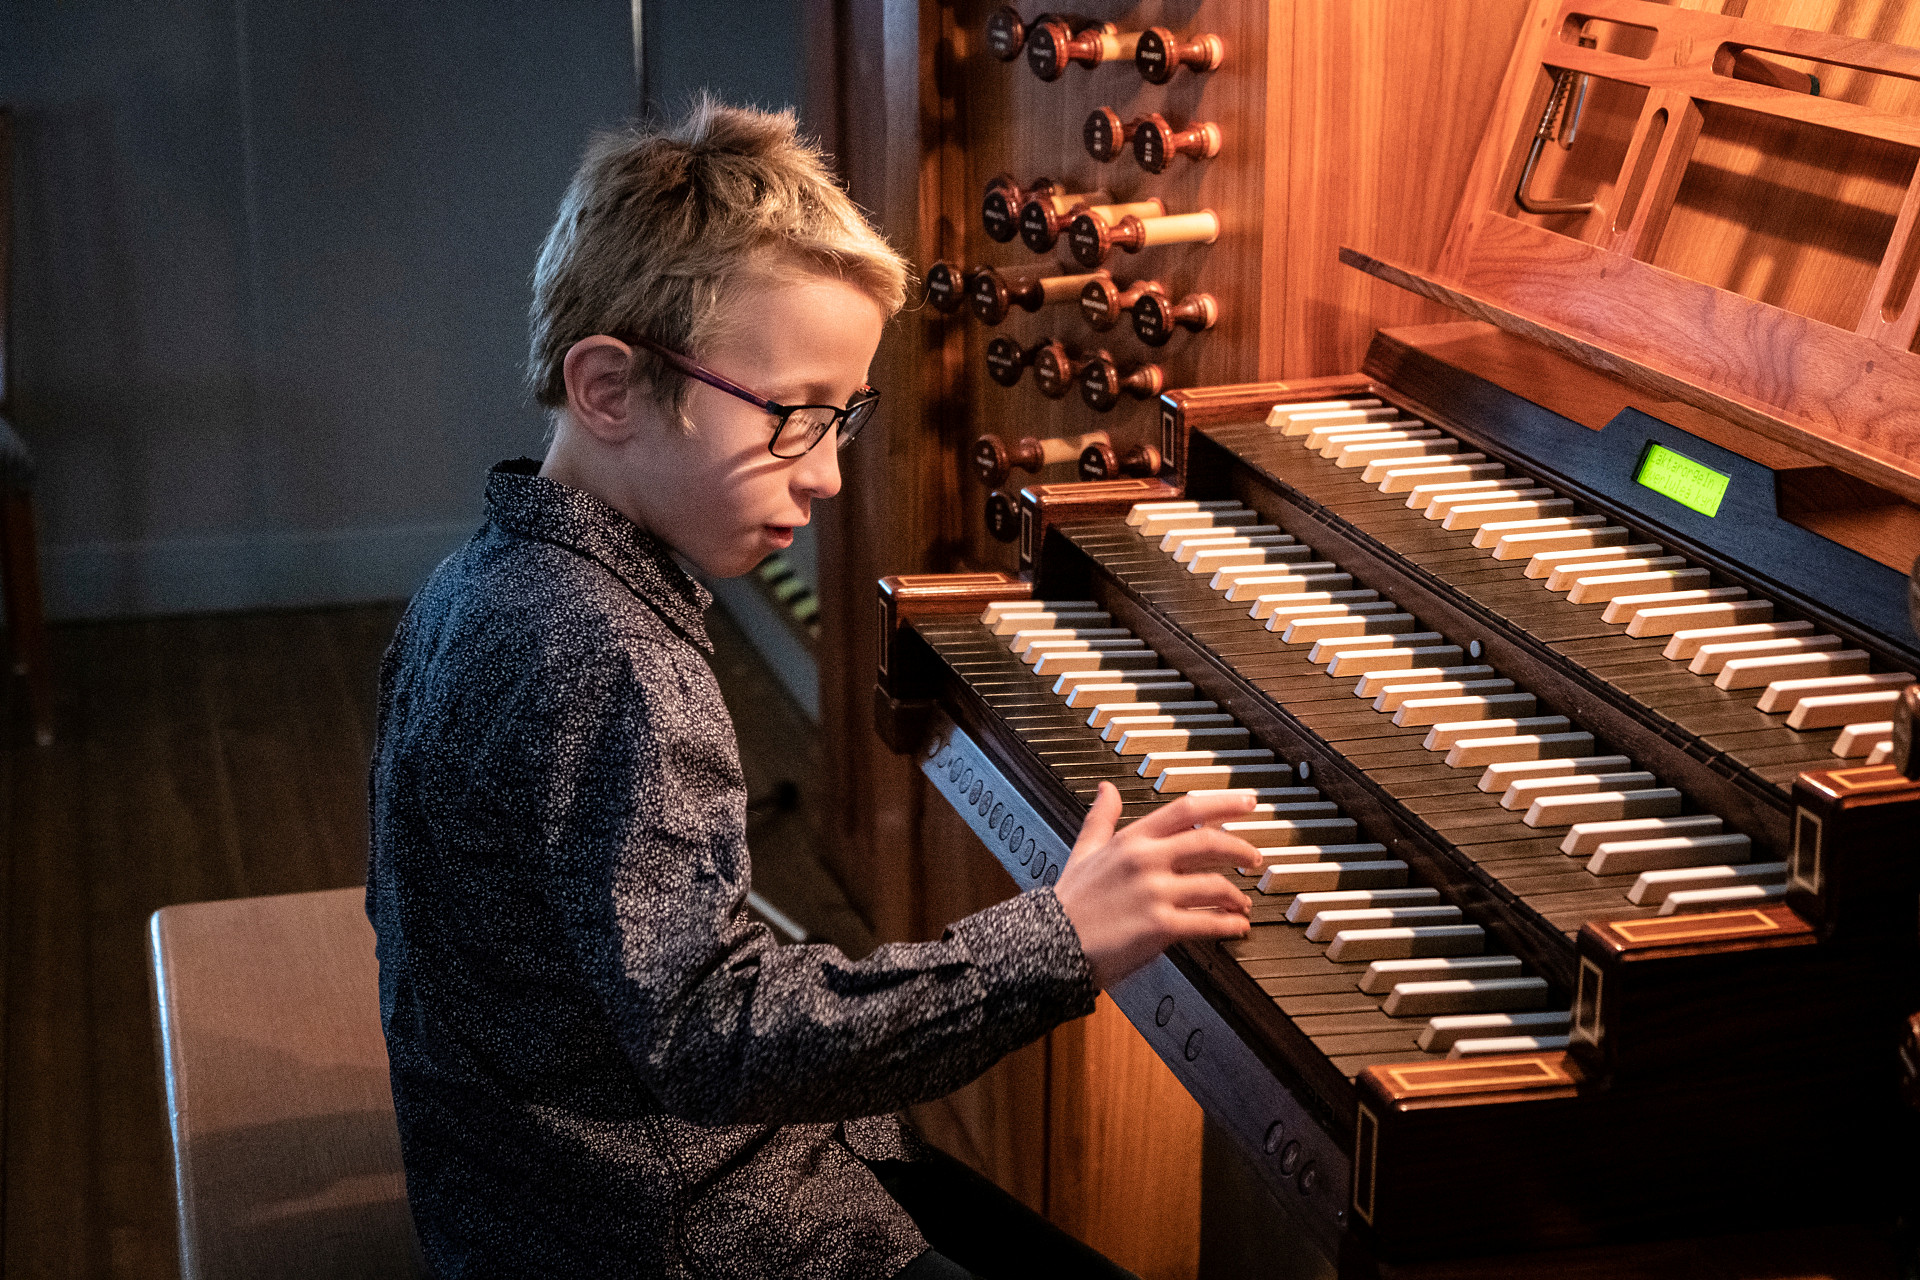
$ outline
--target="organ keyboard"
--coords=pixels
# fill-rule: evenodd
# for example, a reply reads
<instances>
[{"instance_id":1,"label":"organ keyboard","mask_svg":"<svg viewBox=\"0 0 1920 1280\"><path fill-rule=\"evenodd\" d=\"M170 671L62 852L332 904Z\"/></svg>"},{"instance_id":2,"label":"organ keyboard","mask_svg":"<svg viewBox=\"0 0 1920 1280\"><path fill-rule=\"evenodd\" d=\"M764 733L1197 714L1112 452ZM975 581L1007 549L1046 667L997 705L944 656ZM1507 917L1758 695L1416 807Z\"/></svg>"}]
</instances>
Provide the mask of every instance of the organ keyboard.
<instances>
[{"instance_id":1,"label":"organ keyboard","mask_svg":"<svg viewBox=\"0 0 1920 1280\"><path fill-rule=\"evenodd\" d=\"M1038 486L1021 494L1023 578L992 574L883 580L880 719L1022 885L1054 881L1100 781L1118 786L1129 818L1193 789L1251 788L1259 808L1230 827L1263 851L1249 938L1177 951L1111 994L1324 1246L1403 1257L1557 1243L1773 1215L1769 1190L1811 1165L1829 1172L1796 1192L1795 1213L1815 1217L1859 1209L1892 1101L1894 1046L1912 999L1918 784L1885 763L1920 660L1901 575L1776 517L1767 469L1631 409L1597 433L1382 336L1363 376L1295 389L1276 384L1170 393L1161 448L1181 479ZM1714 499L1642 482L1656 447L1727 479Z\"/></svg>"}]
</instances>

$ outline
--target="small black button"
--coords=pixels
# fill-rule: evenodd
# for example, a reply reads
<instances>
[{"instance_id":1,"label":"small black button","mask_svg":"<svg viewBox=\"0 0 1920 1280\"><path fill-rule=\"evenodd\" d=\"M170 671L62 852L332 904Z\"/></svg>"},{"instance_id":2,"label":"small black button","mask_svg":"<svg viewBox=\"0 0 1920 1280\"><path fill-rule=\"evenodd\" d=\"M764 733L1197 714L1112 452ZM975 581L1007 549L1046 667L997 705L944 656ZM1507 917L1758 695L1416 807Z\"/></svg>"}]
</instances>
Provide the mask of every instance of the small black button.
<instances>
[{"instance_id":1,"label":"small black button","mask_svg":"<svg viewBox=\"0 0 1920 1280\"><path fill-rule=\"evenodd\" d=\"M1285 1130L1283 1122L1276 1120L1267 1129L1263 1144L1265 1153L1271 1155L1278 1149L1284 1135Z\"/></svg>"},{"instance_id":2,"label":"small black button","mask_svg":"<svg viewBox=\"0 0 1920 1280\"><path fill-rule=\"evenodd\" d=\"M1195 1029L1188 1037L1183 1048L1183 1055L1187 1061L1195 1061L1200 1054L1202 1045L1202 1033L1200 1029Z\"/></svg>"},{"instance_id":3,"label":"small black button","mask_svg":"<svg viewBox=\"0 0 1920 1280\"><path fill-rule=\"evenodd\" d=\"M1299 1142L1295 1140L1286 1143L1280 1157L1280 1165L1282 1173L1291 1176L1299 1166L1301 1161L1303 1152Z\"/></svg>"},{"instance_id":4,"label":"small black button","mask_svg":"<svg viewBox=\"0 0 1920 1280\"><path fill-rule=\"evenodd\" d=\"M1165 1027L1173 1015L1175 1003L1171 996L1163 996L1156 1009L1155 1016L1156 1027Z\"/></svg>"},{"instance_id":5,"label":"small black button","mask_svg":"<svg viewBox=\"0 0 1920 1280\"><path fill-rule=\"evenodd\" d=\"M1312 1162L1308 1162L1300 1171L1295 1182L1302 1196L1311 1194L1317 1186L1317 1166Z\"/></svg>"}]
</instances>

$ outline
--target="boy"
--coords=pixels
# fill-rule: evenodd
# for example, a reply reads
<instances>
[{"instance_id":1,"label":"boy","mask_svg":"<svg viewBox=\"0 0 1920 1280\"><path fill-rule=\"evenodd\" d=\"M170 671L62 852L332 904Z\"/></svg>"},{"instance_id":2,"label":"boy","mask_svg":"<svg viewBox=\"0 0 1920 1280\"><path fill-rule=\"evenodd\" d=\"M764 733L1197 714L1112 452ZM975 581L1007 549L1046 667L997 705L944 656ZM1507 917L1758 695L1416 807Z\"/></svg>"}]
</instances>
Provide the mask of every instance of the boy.
<instances>
[{"instance_id":1,"label":"boy","mask_svg":"<svg viewBox=\"0 0 1920 1280\"><path fill-rule=\"evenodd\" d=\"M1106 1266L915 1144L891 1110L947 1093L1063 1020L1089 1012L1094 993L1181 938L1241 936L1250 903L1214 870L1258 863L1252 848L1205 824L1246 810L1247 799L1182 800L1114 834L1118 795L1104 789L1057 888L1031 891L955 924L939 942L884 946L859 963L826 946L778 948L745 914L744 792L731 727L704 656L706 593L679 564L720 576L748 572L840 487L836 453L874 413L866 368L904 293L905 266L853 208L786 116L703 104L676 128L597 139L565 198L536 268L530 376L556 427L544 464L502 463L489 478L487 524L415 597L386 658L372 783L369 912L379 936L382 1007L413 1212L427 1257L438 1275L963 1276L919 1229L965 1197L1081 1270ZM937 1241L955 1253L997 1224L978 1221Z\"/></svg>"}]
</instances>

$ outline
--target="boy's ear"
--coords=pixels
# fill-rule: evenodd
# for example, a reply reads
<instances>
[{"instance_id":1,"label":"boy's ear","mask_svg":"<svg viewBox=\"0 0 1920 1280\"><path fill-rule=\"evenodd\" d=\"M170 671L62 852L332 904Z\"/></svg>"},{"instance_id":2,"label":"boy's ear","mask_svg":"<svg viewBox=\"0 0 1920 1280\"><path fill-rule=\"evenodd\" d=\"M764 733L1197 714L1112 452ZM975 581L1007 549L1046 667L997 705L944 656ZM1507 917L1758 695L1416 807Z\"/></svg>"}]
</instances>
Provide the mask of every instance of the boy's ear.
<instances>
[{"instance_id":1,"label":"boy's ear","mask_svg":"<svg viewBox=\"0 0 1920 1280\"><path fill-rule=\"evenodd\" d=\"M633 411L632 380L634 353L625 343L606 335L593 335L573 344L564 358L563 371L570 414L576 422L596 438L611 445L625 442L639 426Z\"/></svg>"}]
</instances>

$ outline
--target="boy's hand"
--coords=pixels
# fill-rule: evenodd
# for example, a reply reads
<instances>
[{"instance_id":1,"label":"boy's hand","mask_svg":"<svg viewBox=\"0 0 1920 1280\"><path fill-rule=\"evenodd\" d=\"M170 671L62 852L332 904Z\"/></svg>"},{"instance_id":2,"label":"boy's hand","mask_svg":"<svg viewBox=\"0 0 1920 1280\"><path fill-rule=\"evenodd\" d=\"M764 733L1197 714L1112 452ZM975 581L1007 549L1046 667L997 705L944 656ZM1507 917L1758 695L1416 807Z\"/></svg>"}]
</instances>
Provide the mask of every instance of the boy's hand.
<instances>
[{"instance_id":1,"label":"boy's hand","mask_svg":"<svg viewBox=\"0 0 1920 1280\"><path fill-rule=\"evenodd\" d=\"M1237 866L1255 870L1262 864L1256 848L1212 825L1246 815L1255 801L1246 793L1205 798L1184 797L1114 832L1122 801L1115 787L1103 781L1055 893L1078 936L1098 987L1105 989L1140 968L1173 943L1190 939L1232 939L1247 935L1251 900L1219 873Z\"/></svg>"}]
</instances>

